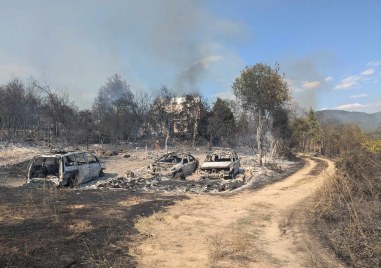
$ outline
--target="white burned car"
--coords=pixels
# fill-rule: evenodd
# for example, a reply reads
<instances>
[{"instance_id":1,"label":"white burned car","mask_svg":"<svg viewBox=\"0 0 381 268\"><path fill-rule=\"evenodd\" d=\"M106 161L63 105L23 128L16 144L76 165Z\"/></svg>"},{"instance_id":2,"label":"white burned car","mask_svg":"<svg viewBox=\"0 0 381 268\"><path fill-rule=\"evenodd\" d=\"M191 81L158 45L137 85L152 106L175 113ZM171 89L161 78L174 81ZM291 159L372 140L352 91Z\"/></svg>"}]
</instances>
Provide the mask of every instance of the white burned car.
<instances>
[{"instance_id":1,"label":"white burned car","mask_svg":"<svg viewBox=\"0 0 381 268\"><path fill-rule=\"evenodd\" d=\"M96 178L103 175L103 170L105 169L105 165L94 155L88 152L58 152L51 154L43 154L35 156L29 164L27 178L27 183L38 182L40 181L53 183L57 185L68 186L76 186Z\"/></svg>"},{"instance_id":2,"label":"white burned car","mask_svg":"<svg viewBox=\"0 0 381 268\"><path fill-rule=\"evenodd\" d=\"M210 153L206 156L205 160L200 167L200 171L201 177L208 178L234 178L237 173L238 175L240 168L240 161L235 151L229 150L218 150Z\"/></svg>"},{"instance_id":3,"label":"white burned car","mask_svg":"<svg viewBox=\"0 0 381 268\"><path fill-rule=\"evenodd\" d=\"M168 153L161 157L148 167L148 171L153 175L158 175L182 179L185 179L185 176L192 174L196 169L198 165L198 160L189 153Z\"/></svg>"}]
</instances>

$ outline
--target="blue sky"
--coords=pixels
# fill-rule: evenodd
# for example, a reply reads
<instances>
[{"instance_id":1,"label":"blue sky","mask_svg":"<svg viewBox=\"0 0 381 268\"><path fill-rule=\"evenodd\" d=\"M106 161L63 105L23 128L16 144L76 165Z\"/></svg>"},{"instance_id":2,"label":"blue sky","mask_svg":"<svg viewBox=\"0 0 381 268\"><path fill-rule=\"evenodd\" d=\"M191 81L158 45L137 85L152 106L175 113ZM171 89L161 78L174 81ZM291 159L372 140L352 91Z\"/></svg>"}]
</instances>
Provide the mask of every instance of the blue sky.
<instances>
[{"instance_id":1,"label":"blue sky","mask_svg":"<svg viewBox=\"0 0 381 268\"><path fill-rule=\"evenodd\" d=\"M120 0L108 1L98 0L76 1L14 1L0 0L0 84L4 84L13 77L19 77L25 81L32 77L45 81L54 88L68 92L74 101L82 108L90 108L100 86L114 73L120 74L134 90L156 91L164 84L182 94L196 89L211 100L218 96L232 99L231 84L245 66L263 62L273 66L278 61L293 92L294 99L303 107L318 109L338 109L371 112L381 111L381 0L352 1L266 0L261 1L227 0L134 0L128 1Z\"/></svg>"}]
</instances>

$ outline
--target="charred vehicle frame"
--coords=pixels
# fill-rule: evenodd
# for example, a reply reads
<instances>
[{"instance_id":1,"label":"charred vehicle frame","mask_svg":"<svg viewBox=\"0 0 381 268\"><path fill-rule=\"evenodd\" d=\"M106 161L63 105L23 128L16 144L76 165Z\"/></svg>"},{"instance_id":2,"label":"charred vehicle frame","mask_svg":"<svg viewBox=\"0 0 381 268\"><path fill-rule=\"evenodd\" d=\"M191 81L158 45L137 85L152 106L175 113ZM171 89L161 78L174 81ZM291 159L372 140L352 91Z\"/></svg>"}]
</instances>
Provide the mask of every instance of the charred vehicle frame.
<instances>
[{"instance_id":1,"label":"charred vehicle frame","mask_svg":"<svg viewBox=\"0 0 381 268\"><path fill-rule=\"evenodd\" d=\"M153 175L157 175L181 179L185 179L185 176L192 174L197 169L198 165L198 161L195 157L188 153L177 153L173 152L164 155L159 158L153 163L148 167L148 171Z\"/></svg>"},{"instance_id":2,"label":"charred vehicle frame","mask_svg":"<svg viewBox=\"0 0 381 268\"><path fill-rule=\"evenodd\" d=\"M103 175L103 171L105 170L105 165L94 154L87 152L57 152L55 153L50 153L38 155L33 158L28 166L27 183L37 182L40 181L53 183L58 186L76 186L88 181L95 179Z\"/></svg>"},{"instance_id":3,"label":"charred vehicle frame","mask_svg":"<svg viewBox=\"0 0 381 268\"><path fill-rule=\"evenodd\" d=\"M240 161L237 153L231 150L218 150L207 154L205 160L200 167L200 171L201 177L208 178L227 178L234 179L235 175L239 173L240 169Z\"/></svg>"}]
</instances>

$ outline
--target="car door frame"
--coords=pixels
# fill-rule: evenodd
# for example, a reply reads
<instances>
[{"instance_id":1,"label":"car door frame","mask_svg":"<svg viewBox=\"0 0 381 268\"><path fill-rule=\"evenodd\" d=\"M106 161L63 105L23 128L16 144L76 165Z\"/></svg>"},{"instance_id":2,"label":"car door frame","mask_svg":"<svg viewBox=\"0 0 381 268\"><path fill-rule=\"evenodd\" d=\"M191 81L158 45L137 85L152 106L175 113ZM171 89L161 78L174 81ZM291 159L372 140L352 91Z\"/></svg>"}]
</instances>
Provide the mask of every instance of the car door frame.
<instances>
[{"instance_id":1,"label":"car door frame","mask_svg":"<svg viewBox=\"0 0 381 268\"><path fill-rule=\"evenodd\" d=\"M78 171L77 177L77 181L78 185L79 185L89 180L91 176L90 174L91 172L90 166L88 163L86 155L84 152L79 152L81 153L75 153L74 155L76 160L76 164ZM85 163L79 162L78 161L78 155L83 155L84 158L86 162Z\"/></svg>"},{"instance_id":2,"label":"car door frame","mask_svg":"<svg viewBox=\"0 0 381 268\"><path fill-rule=\"evenodd\" d=\"M101 170L102 169L98 159L92 154L88 152L85 153L85 154L88 164L90 167L90 179L95 179L99 177L99 173ZM95 162L90 162L88 155L95 159Z\"/></svg>"},{"instance_id":3,"label":"car door frame","mask_svg":"<svg viewBox=\"0 0 381 268\"><path fill-rule=\"evenodd\" d=\"M234 161L233 166L234 170L234 174L238 174L240 170L240 164L238 156L234 151L233 153Z\"/></svg>"}]
</instances>

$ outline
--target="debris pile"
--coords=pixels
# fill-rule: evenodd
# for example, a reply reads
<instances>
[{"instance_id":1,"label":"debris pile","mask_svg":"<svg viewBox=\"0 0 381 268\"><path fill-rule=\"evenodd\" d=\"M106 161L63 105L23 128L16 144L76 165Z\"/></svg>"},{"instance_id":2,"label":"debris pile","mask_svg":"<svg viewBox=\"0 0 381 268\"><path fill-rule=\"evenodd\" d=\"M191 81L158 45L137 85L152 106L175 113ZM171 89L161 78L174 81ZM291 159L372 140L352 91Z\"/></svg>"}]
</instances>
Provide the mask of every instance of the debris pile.
<instances>
[{"instance_id":1,"label":"debris pile","mask_svg":"<svg viewBox=\"0 0 381 268\"><path fill-rule=\"evenodd\" d=\"M159 158L162 154L160 152L156 151L146 151L146 155L142 158L145 159L155 159Z\"/></svg>"},{"instance_id":2,"label":"debris pile","mask_svg":"<svg viewBox=\"0 0 381 268\"><path fill-rule=\"evenodd\" d=\"M283 168L282 170L282 166L274 162L267 162L266 164L265 162L265 167L278 173L282 173L286 171Z\"/></svg>"},{"instance_id":3,"label":"debris pile","mask_svg":"<svg viewBox=\"0 0 381 268\"><path fill-rule=\"evenodd\" d=\"M258 163L254 157L241 157L241 160L240 161L242 166L252 166L250 167L258 166Z\"/></svg>"},{"instance_id":4,"label":"debris pile","mask_svg":"<svg viewBox=\"0 0 381 268\"><path fill-rule=\"evenodd\" d=\"M133 191L144 190L152 191L175 192L188 192L192 193L215 192L220 192L231 191L236 189L244 185L244 182L241 180L226 180L220 179L214 180L204 179L184 181L171 179L164 177L157 176L149 179L139 178L118 177L110 179L107 181L99 181L96 185L96 187L106 189L110 188L125 189Z\"/></svg>"}]
</instances>

